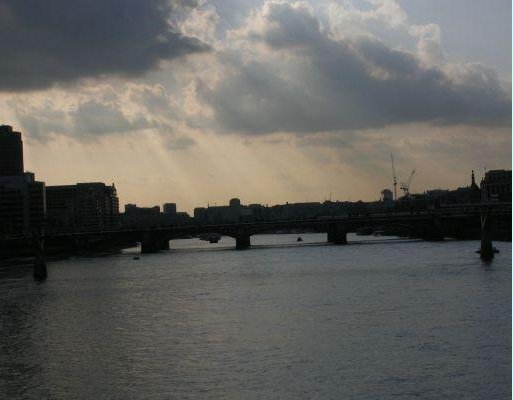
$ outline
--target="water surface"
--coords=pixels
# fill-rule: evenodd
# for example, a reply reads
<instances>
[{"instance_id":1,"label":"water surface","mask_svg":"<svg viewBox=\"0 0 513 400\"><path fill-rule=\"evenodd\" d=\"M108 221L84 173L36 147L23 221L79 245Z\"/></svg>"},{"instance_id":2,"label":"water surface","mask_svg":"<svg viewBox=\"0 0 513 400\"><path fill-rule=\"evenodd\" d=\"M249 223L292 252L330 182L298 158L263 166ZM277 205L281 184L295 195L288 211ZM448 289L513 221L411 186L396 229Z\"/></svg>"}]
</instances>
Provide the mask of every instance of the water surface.
<instances>
[{"instance_id":1,"label":"water surface","mask_svg":"<svg viewBox=\"0 0 513 400\"><path fill-rule=\"evenodd\" d=\"M346 246L324 245L325 235L301 234L304 242L296 242L297 235L258 235L251 238L253 247L245 251L233 251L234 241L224 237L216 246L196 240L171 241L172 250L134 258L138 249L129 249L122 254L68 259L49 263L49 279L43 283L33 282L30 266L11 265L0 268L0 398L11 399L461 399L505 399L511 396L511 243L494 243L501 251L490 265L483 265L475 251L479 247L476 241L421 242L350 236L351 242L366 241Z\"/></svg>"}]
</instances>

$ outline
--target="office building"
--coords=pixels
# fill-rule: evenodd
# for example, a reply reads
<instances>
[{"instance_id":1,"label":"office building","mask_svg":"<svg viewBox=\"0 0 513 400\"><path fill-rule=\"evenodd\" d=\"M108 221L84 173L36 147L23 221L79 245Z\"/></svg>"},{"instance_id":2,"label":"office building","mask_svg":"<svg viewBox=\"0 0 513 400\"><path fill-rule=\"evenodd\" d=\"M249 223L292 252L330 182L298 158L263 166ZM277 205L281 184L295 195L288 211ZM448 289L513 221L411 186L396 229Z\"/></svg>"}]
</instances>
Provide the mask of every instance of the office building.
<instances>
[{"instance_id":1,"label":"office building","mask_svg":"<svg viewBox=\"0 0 513 400\"><path fill-rule=\"evenodd\" d=\"M46 192L48 223L48 230L54 232L99 231L115 230L119 228L119 202L114 184L110 186L100 182L94 182L92 183L80 183L73 185L47 186Z\"/></svg>"},{"instance_id":2,"label":"office building","mask_svg":"<svg viewBox=\"0 0 513 400\"><path fill-rule=\"evenodd\" d=\"M163 213L169 216L174 216L177 214L177 210L176 203L167 203L163 204Z\"/></svg>"},{"instance_id":3,"label":"office building","mask_svg":"<svg viewBox=\"0 0 513 400\"><path fill-rule=\"evenodd\" d=\"M486 172L481 184L481 200L484 202L511 202L511 198L512 170L491 170Z\"/></svg>"},{"instance_id":4,"label":"office building","mask_svg":"<svg viewBox=\"0 0 513 400\"><path fill-rule=\"evenodd\" d=\"M20 132L13 131L12 127L8 125L0 125L0 236L30 235L35 231L40 231L44 228L46 215L45 200L45 182L36 182L34 173L24 173L23 154L23 144Z\"/></svg>"},{"instance_id":5,"label":"office building","mask_svg":"<svg viewBox=\"0 0 513 400\"><path fill-rule=\"evenodd\" d=\"M0 176L20 176L24 174L23 155L23 145L20 132L15 132L11 126L7 125L0 125Z\"/></svg>"},{"instance_id":6,"label":"office building","mask_svg":"<svg viewBox=\"0 0 513 400\"><path fill-rule=\"evenodd\" d=\"M14 176L0 176L0 237L26 235L31 235L34 231L40 233L44 229L46 217L46 209L45 186L44 182L37 182L33 173L25 173L25 174Z\"/></svg>"},{"instance_id":7,"label":"office building","mask_svg":"<svg viewBox=\"0 0 513 400\"><path fill-rule=\"evenodd\" d=\"M393 197L393 193L391 190L387 189L383 189L380 194L381 194L381 196L380 201L384 203L393 205L394 200Z\"/></svg>"}]
</instances>

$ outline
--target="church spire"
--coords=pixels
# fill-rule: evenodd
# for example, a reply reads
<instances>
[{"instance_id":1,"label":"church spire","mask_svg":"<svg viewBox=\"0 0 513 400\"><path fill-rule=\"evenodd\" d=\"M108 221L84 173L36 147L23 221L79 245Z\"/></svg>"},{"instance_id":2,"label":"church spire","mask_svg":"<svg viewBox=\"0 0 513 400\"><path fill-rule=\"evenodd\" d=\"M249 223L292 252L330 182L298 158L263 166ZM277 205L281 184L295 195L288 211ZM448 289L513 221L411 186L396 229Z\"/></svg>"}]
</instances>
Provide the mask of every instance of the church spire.
<instances>
[{"instance_id":1,"label":"church spire","mask_svg":"<svg viewBox=\"0 0 513 400\"><path fill-rule=\"evenodd\" d=\"M480 190L478 185L476 184L475 179L474 170L472 170L471 178L471 182L470 189L471 189L476 192Z\"/></svg>"}]
</instances>

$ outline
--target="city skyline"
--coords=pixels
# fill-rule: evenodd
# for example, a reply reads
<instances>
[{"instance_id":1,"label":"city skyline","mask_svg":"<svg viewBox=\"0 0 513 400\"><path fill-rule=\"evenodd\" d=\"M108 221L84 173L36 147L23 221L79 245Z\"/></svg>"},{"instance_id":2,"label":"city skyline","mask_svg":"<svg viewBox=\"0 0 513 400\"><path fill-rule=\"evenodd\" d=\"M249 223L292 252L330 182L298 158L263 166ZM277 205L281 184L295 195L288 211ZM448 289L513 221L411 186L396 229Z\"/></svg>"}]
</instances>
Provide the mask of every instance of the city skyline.
<instances>
[{"instance_id":1,"label":"city skyline","mask_svg":"<svg viewBox=\"0 0 513 400\"><path fill-rule=\"evenodd\" d=\"M249 200L245 202L240 200L237 196L231 196L229 201L217 203L210 203L195 205L189 210L180 210L180 214L188 214L195 218L196 211L200 209L208 209L209 207L220 208L231 206L234 201L239 205L251 206L271 207L289 205L316 204L339 203L355 203L363 201L349 198L346 200L332 199L332 193L330 193L328 198L324 198L320 200L314 200L278 203L273 203L265 202L259 203ZM12 153L12 159L6 160L4 168L7 172L12 168L18 166L16 174L10 173L12 175L31 175L33 180L34 171L23 171L23 153L22 136L20 132L13 132L12 127L3 125L0 130L9 136L9 133L22 145ZM148 205L146 204L138 204L131 202L120 202L119 197L115 194L116 201L116 209L120 212L126 212L128 208L137 209L167 213L166 208L172 208L172 215L178 211L176 203L169 203L164 200L157 204ZM438 187L427 189L423 194L429 194L430 192L436 197L442 196L440 192L449 192L453 189L473 189L479 187L476 183L474 170L472 170L470 183L460 185L456 188L448 188L442 189ZM106 186L104 182L86 182L77 180L76 182L59 185L50 185L47 189L57 188L67 190L72 187L84 185L99 185ZM386 187L380 194L381 199L365 200L364 202L370 203L374 202L383 203L394 201L394 195L391 188ZM407 199L411 193L414 197L417 194L409 191L411 187L404 187L405 182L401 182L400 186L401 192L395 195L399 198ZM512 171L500 169L502 170L490 170L485 172L507 173ZM384 191L388 191L389 199L384 195ZM414 174L415 170L411 172L409 183ZM112 186L115 193L116 193L115 184L113 181ZM481 181L485 180L485 176L482 176Z\"/></svg>"},{"instance_id":2,"label":"city skyline","mask_svg":"<svg viewBox=\"0 0 513 400\"><path fill-rule=\"evenodd\" d=\"M111 0L103 7L94 7L76 20L71 6L59 1L36 14L20 5L6 5L0 9L3 37L0 48L12 56L0 62L0 121L24 133L25 167L51 186L95 181L116 184L121 204L134 203L145 207L174 201L184 211L209 204L225 204L231 196L241 198L244 203L278 204L331 199L375 201L381 189L392 187L390 153L396 158L399 180L406 180L413 168L417 171L412 184L414 193L435 188L454 188L467 184L470 170L474 169L479 182L485 169L508 169L511 161L511 44L510 29L511 3L505 1L437 2L417 5L402 1L328 1L312 2L238 1L171 2L153 0L142 6ZM36 34L49 38L67 35L60 45L31 48L29 38ZM70 30L72 22L90 24L88 40ZM34 57L48 61L38 71L25 63ZM112 22L109 9L122 9L126 18ZM137 35L129 29L139 21ZM132 49L124 59L122 48ZM486 48L494 42L493 53Z\"/></svg>"}]
</instances>

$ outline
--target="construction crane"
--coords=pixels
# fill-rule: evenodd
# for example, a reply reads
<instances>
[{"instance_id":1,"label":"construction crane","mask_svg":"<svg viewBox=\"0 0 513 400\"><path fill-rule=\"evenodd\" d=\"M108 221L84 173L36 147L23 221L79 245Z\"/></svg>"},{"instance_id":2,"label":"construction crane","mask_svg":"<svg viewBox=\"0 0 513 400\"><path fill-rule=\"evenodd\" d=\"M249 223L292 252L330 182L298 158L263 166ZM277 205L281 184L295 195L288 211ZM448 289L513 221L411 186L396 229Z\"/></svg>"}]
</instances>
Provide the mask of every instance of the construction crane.
<instances>
[{"instance_id":1,"label":"construction crane","mask_svg":"<svg viewBox=\"0 0 513 400\"><path fill-rule=\"evenodd\" d=\"M416 170L414 169L413 169L408 179L407 183L402 182L401 185L401 191L402 189L404 193L404 197L408 198L410 194L410 192L409 192L412 179L414 174Z\"/></svg>"},{"instance_id":2,"label":"construction crane","mask_svg":"<svg viewBox=\"0 0 513 400\"><path fill-rule=\"evenodd\" d=\"M392 171L393 177L394 195L394 201L397 200L397 180L396 176L395 167L394 161L393 154L391 154Z\"/></svg>"}]
</instances>

